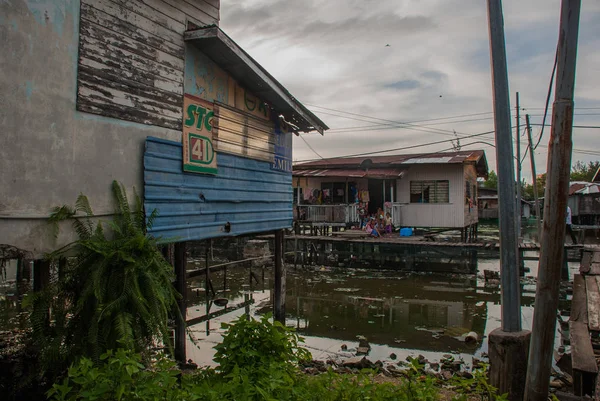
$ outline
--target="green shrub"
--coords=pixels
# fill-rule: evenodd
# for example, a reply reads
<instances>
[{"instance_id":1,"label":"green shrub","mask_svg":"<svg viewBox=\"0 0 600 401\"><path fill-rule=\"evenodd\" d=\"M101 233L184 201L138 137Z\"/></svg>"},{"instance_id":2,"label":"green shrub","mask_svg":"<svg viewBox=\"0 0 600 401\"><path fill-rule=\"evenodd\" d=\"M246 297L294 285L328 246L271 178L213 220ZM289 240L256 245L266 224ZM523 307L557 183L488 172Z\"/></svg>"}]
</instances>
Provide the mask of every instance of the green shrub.
<instances>
[{"instance_id":1,"label":"green shrub","mask_svg":"<svg viewBox=\"0 0 600 401\"><path fill-rule=\"evenodd\" d=\"M264 315L260 321L243 315L230 324L222 323L222 328L226 329L222 342L215 347L216 352L214 359L219 365L219 371L224 375L230 375L238 368L246 369L253 373L272 367L288 371L296 366L298 361L310 360L312 357L309 351L299 345L304 340L296 334L293 329L287 328L278 321L270 322L271 315Z\"/></svg>"},{"instance_id":2,"label":"green shrub","mask_svg":"<svg viewBox=\"0 0 600 401\"><path fill-rule=\"evenodd\" d=\"M86 357L97 363L106 351L122 347L141 352L158 340L169 346L168 318L175 308L178 295L172 285L173 269L159 251L156 240L146 234L146 229L157 215L154 211L146 220L142 202L136 193L133 209L129 204L124 188L114 180L112 188L116 206L113 220L95 223L88 199L83 195L79 196L74 208L65 206L55 208L50 221L56 228L61 220L71 219L78 236L77 241L51 254L51 259L69 256L69 262L61 271L60 277L41 293L32 294L29 301L33 308L31 319L34 340L46 368L60 371L81 357Z\"/></svg>"}]
</instances>

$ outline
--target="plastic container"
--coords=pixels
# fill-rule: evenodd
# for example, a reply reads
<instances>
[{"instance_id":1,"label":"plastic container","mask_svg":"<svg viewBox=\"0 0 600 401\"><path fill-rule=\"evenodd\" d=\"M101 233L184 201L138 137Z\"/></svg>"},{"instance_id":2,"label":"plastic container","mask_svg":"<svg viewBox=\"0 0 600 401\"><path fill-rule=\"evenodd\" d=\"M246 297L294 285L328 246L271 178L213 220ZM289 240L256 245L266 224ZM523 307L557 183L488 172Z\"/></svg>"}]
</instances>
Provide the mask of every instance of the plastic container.
<instances>
[{"instance_id":1,"label":"plastic container","mask_svg":"<svg viewBox=\"0 0 600 401\"><path fill-rule=\"evenodd\" d=\"M405 237L412 236L413 234L413 232L412 228L401 228L400 231L400 235L401 237Z\"/></svg>"}]
</instances>

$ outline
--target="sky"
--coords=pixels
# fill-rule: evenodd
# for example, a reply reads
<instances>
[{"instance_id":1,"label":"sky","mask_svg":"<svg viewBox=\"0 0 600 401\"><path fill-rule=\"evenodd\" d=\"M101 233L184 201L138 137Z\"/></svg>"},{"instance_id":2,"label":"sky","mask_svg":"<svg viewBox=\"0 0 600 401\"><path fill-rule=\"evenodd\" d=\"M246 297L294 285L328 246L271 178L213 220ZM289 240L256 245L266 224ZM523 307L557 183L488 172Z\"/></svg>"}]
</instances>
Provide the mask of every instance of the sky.
<instances>
[{"instance_id":1,"label":"sky","mask_svg":"<svg viewBox=\"0 0 600 401\"><path fill-rule=\"evenodd\" d=\"M330 128L323 136L315 132L294 137L294 161L301 161L416 146L383 154L431 152L451 149L451 141L425 146L421 145L494 130L487 8L484 0L221 0L221 28ZM547 94L556 50L560 12L560 0L504 0L503 4L512 122L516 127L516 91L520 94L521 118L521 156L525 156L527 137L524 132L526 112L531 116L533 141L537 143ZM600 0L582 1L576 80L574 125L600 126ZM600 129L573 128L573 161L600 161ZM490 169L496 170L496 152L493 133L459 141L463 149L484 149ZM545 172L550 129L546 127L535 155L537 174ZM529 156L522 162L522 177L531 182ZM552 94L547 124L551 117Z\"/></svg>"}]
</instances>

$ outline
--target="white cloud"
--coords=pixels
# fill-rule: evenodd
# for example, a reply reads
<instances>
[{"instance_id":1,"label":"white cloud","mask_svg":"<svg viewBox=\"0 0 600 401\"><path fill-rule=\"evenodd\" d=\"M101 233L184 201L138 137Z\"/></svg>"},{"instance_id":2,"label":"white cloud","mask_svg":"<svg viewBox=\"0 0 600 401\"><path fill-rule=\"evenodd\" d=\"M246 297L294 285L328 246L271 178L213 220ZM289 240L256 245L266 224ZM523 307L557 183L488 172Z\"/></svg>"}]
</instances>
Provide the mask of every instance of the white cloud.
<instances>
[{"instance_id":1,"label":"white cloud","mask_svg":"<svg viewBox=\"0 0 600 401\"><path fill-rule=\"evenodd\" d=\"M221 27L303 103L394 121L411 121L487 112L492 110L486 4L479 0L458 1L436 0L413 1L409 0L221 0ZM520 92L521 104L531 114L533 123L540 123L556 46L560 8L560 0L503 1L512 108L515 90ZM336 133L340 128L375 125L371 123L333 116L338 113L311 107L333 129L324 135L306 135L307 140L324 157L386 149L450 139L453 131L468 134L493 130L491 114L454 120L474 120L432 125L416 130L405 129L345 132ZM600 2L583 2L576 88L576 107L595 107L599 109L581 109L576 113L597 114L591 116L575 115L575 124L600 125ZM599 130L575 129L573 146L577 149L600 150ZM294 140L294 159L311 159L317 157L302 140ZM546 149L539 147L536 163L539 171L546 171ZM495 148L478 144L486 150L490 167L495 169ZM450 147L449 143L415 149L411 152L441 150ZM574 153L573 160L594 160L600 157ZM529 161L523 165L524 177L529 177ZM541 144L546 144L550 131L547 127ZM494 141L490 135L480 140ZM534 127L534 136L540 128Z\"/></svg>"}]
</instances>

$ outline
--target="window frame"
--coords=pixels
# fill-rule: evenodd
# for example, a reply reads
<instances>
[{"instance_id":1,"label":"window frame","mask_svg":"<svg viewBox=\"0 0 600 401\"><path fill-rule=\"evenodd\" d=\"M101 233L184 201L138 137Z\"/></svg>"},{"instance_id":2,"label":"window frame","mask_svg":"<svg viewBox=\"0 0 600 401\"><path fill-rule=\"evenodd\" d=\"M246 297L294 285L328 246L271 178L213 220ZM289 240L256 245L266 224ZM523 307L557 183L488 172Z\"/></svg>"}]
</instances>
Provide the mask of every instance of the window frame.
<instances>
[{"instance_id":1,"label":"window frame","mask_svg":"<svg viewBox=\"0 0 600 401\"><path fill-rule=\"evenodd\" d=\"M412 180L409 182L410 204L450 204L450 180ZM413 200L413 185L417 185L417 184L421 186L420 201ZM425 196L424 188L429 189L429 193ZM441 196L445 197L442 201L438 200ZM439 193L445 187L445 193ZM424 183L429 183L429 186L425 187Z\"/></svg>"}]
</instances>

